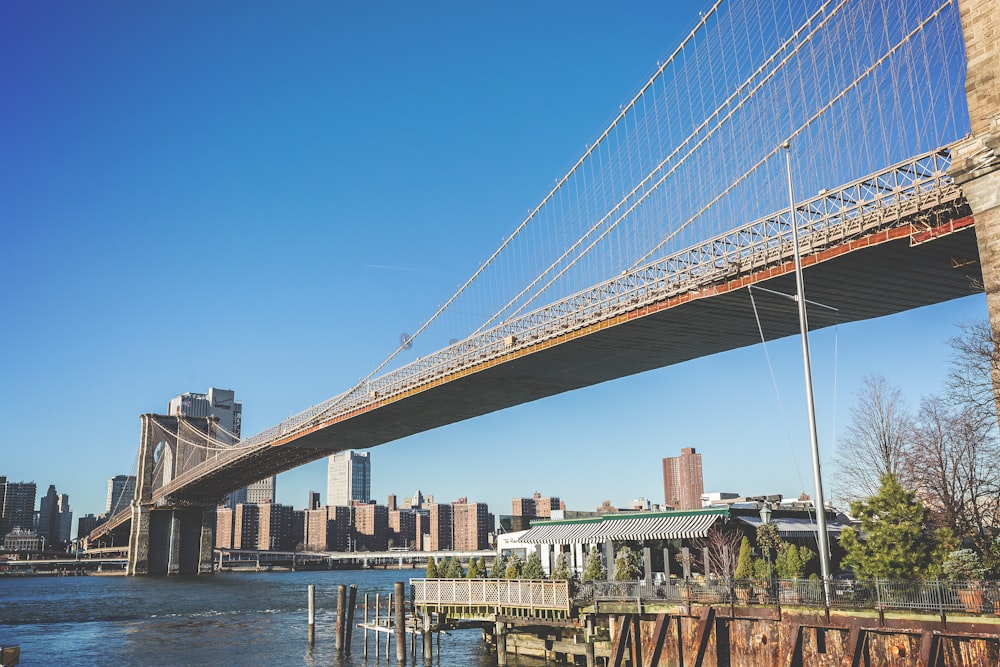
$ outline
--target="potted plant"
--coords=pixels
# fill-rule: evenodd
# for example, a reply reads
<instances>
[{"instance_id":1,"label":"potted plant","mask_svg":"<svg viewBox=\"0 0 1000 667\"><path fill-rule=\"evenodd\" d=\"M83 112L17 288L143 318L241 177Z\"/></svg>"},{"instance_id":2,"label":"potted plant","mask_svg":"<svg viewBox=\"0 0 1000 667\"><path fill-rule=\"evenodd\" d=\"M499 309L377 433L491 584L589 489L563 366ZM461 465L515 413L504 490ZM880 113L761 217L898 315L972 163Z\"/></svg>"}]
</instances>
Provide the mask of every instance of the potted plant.
<instances>
[{"instance_id":1,"label":"potted plant","mask_svg":"<svg viewBox=\"0 0 1000 667\"><path fill-rule=\"evenodd\" d=\"M947 578L959 583L958 594L966 611L973 613L981 613L983 609L983 593L982 582L985 571L978 553L971 549L959 549L948 554L942 566L942 571Z\"/></svg>"}]
</instances>

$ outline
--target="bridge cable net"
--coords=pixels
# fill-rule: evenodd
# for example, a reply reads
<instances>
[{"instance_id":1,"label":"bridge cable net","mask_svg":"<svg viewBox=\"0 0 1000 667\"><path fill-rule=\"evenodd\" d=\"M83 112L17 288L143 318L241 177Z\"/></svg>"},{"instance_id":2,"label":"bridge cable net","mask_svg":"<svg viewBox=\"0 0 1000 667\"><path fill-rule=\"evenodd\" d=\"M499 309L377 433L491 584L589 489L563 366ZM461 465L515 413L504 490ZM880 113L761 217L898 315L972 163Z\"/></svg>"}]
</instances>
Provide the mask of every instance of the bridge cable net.
<instances>
[{"instance_id":1,"label":"bridge cable net","mask_svg":"<svg viewBox=\"0 0 1000 667\"><path fill-rule=\"evenodd\" d=\"M778 148L791 139L797 191L805 251L809 251L809 234L835 220L866 215L857 193L883 206L884 196L902 188L919 195L935 188L948 164L946 147L969 132L964 87L964 42L956 3L952 0L808 0L719 1L706 5L691 29L556 185L445 304L389 357L352 388L255 436L246 444L270 442L506 351L511 346L578 325L584 315L626 294L633 302L652 295L651 280L699 257L703 271L746 260L781 245L788 228L785 175ZM421 358L386 371L411 344ZM763 228L775 236L761 243Z\"/></svg>"}]
</instances>

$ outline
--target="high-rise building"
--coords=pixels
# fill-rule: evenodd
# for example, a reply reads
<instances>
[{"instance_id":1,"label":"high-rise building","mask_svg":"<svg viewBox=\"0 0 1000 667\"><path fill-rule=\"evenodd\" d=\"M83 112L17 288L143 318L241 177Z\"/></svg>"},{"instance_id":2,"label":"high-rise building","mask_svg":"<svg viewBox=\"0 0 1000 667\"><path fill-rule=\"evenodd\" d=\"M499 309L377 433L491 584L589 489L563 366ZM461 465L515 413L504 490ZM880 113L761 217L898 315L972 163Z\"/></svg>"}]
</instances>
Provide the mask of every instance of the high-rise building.
<instances>
[{"instance_id":1,"label":"high-rise building","mask_svg":"<svg viewBox=\"0 0 1000 667\"><path fill-rule=\"evenodd\" d=\"M77 539L82 539L88 535L93 529L97 527L99 518L91 513L88 514L78 519L77 532Z\"/></svg>"},{"instance_id":2,"label":"high-rise building","mask_svg":"<svg viewBox=\"0 0 1000 667\"><path fill-rule=\"evenodd\" d=\"M116 514L120 511L130 507L135 495L136 477L132 475L118 475L108 480L108 487L106 509L107 516L112 516Z\"/></svg>"},{"instance_id":3,"label":"high-rise building","mask_svg":"<svg viewBox=\"0 0 1000 667\"><path fill-rule=\"evenodd\" d=\"M294 509L290 506L273 503L262 503L258 505L259 509L258 550L291 551L295 546L292 541L292 528Z\"/></svg>"},{"instance_id":4,"label":"high-rise building","mask_svg":"<svg viewBox=\"0 0 1000 667\"><path fill-rule=\"evenodd\" d=\"M682 448L680 456L664 458L663 463L664 497L666 505L675 509L696 509L701 507L701 496L704 492L701 455L696 453L695 448Z\"/></svg>"},{"instance_id":5,"label":"high-rise building","mask_svg":"<svg viewBox=\"0 0 1000 667\"><path fill-rule=\"evenodd\" d=\"M416 518L417 514L413 511L404 509L405 510L389 510L388 517L389 545L391 547L416 549Z\"/></svg>"},{"instance_id":6,"label":"high-rise building","mask_svg":"<svg viewBox=\"0 0 1000 667\"><path fill-rule=\"evenodd\" d=\"M314 510L320 508L320 493L310 490L308 493L308 497L306 507L307 510Z\"/></svg>"},{"instance_id":7,"label":"high-rise building","mask_svg":"<svg viewBox=\"0 0 1000 667\"><path fill-rule=\"evenodd\" d=\"M529 518L551 518L553 510L565 509L564 505L558 497L542 497L541 493L536 491L531 498L518 498L512 499L512 515L515 516Z\"/></svg>"},{"instance_id":8,"label":"high-rise building","mask_svg":"<svg viewBox=\"0 0 1000 667\"><path fill-rule=\"evenodd\" d=\"M232 549L234 546L234 512L233 508L223 506L219 506L216 511L215 547L222 549Z\"/></svg>"},{"instance_id":9,"label":"high-rise building","mask_svg":"<svg viewBox=\"0 0 1000 667\"><path fill-rule=\"evenodd\" d=\"M344 451L331 455L328 462L327 504L333 506L348 506L355 502L367 503L370 501L371 467L369 452Z\"/></svg>"},{"instance_id":10,"label":"high-rise building","mask_svg":"<svg viewBox=\"0 0 1000 667\"><path fill-rule=\"evenodd\" d=\"M453 504L454 539L453 548L457 551L473 551L489 548L489 536L493 529L489 522L491 516L485 503L473 503L462 502Z\"/></svg>"},{"instance_id":11,"label":"high-rise building","mask_svg":"<svg viewBox=\"0 0 1000 667\"><path fill-rule=\"evenodd\" d=\"M242 403L235 400L235 394L233 390L210 388L207 394L188 392L171 399L168 405L168 416L207 417L211 416L217 418L220 430L219 439L235 441L241 437ZM227 498L226 505L232 508L241 503L275 502L275 486L276 478L273 476L257 482L235 492Z\"/></svg>"},{"instance_id":12,"label":"high-rise building","mask_svg":"<svg viewBox=\"0 0 1000 667\"><path fill-rule=\"evenodd\" d=\"M451 550L453 543L453 505L434 503L429 505L429 544L426 548L431 551Z\"/></svg>"},{"instance_id":13,"label":"high-rise building","mask_svg":"<svg viewBox=\"0 0 1000 667\"><path fill-rule=\"evenodd\" d=\"M46 494L40 501L39 508L38 534L44 539L45 548L59 548L64 546L70 541L72 525L72 517L67 494L58 494L54 485L50 485Z\"/></svg>"},{"instance_id":14,"label":"high-rise building","mask_svg":"<svg viewBox=\"0 0 1000 667\"><path fill-rule=\"evenodd\" d=\"M29 531L34 529L34 511L36 496L36 486L34 482L8 482L5 477L0 477L0 495L2 499L0 503L0 517L3 521L2 533L6 534L16 528Z\"/></svg>"},{"instance_id":15,"label":"high-rise building","mask_svg":"<svg viewBox=\"0 0 1000 667\"><path fill-rule=\"evenodd\" d=\"M305 549L313 551L326 551L330 550L331 539L335 531L334 518L330 516L329 506L305 510L305 526L304 545Z\"/></svg>"},{"instance_id":16,"label":"high-rise building","mask_svg":"<svg viewBox=\"0 0 1000 667\"><path fill-rule=\"evenodd\" d=\"M257 550L260 531L260 505L241 503L234 508L233 535L233 549Z\"/></svg>"},{"instance_id":17,"label":"high-rise building","mask_svg":"<svg viewBox=\"0 0 1000 667\"><path fill-rule=\"evenodd\" d=\"M384 506L373 504L357 504L353 507L354 519L355 550L362 551L386 551L388 547L388 509Z\"/></svg>"}]
</instances>

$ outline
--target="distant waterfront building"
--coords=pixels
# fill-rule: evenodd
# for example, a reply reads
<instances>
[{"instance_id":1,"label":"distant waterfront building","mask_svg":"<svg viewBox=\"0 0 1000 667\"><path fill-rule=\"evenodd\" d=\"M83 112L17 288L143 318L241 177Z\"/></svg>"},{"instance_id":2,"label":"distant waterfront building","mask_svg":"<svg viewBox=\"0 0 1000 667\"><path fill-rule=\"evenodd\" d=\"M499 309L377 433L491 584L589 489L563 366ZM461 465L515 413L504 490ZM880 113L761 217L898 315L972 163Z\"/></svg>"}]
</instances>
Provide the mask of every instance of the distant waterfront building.
<instances>
[{"instance_id":1,"label":"distant waterfront building","mask_svg":"<svg viewBox=\"0 0 1000 667\"><path fill-rule=\"evenodd\" d=\"M117 475L107 481L108 490L107 495L106 512L108 516L112 516L120 511L130 507L135 494L136 477L132 475Z\"/></svg>"},{"instance_id":2,"label":"distant waterfront building","mask_svg":"<svg viewBox=\"0 0 1000 667\"><path fill-rule=\"evenodd\" d=\"M305 514L304 540L304 549L312 551L330 551L330 541L334 531L334 519L330 517L329 507L320 507L313 509L306 509Z\"/></svg>"},{"instance_id":3,"label":"distant waterfront building","mask_svg":"<svg viewBox=\"0 0 1000 667\"><path fill-rule=\"evenodd\" d=\"M696 453L695 448L682 448L680 456L663 458L664 493L665 505L677 509L696 509L702 506L701 497L704 492L701 455Z\"/></svg>"},{"instance_id":4,"label":"distant waterfront building","mask_svg":"<svg viewBox=\"0 0 1000 667\"><path fill-rule=\"evenodd\" d=\"M3 538L3 549L9 551L27 551L38 552L42 550L44 539L33 530L19 528L15 528Z\"/></svg>"},{"instance_id":5,"label":"distant waterfront building","mask_svg":"<svg viewBox=\"0 0 1000 667\"><path fill-rule=\"evenodd\" d=\"M211 416L217 419L220 430L219 439L224 441L233 442L241 437L242 404L235 399L235 391L226 389L210 388L206 394L191 392L182 394L170 400L168 406L168 416L207 417ZM276 478L272 476L230 494L226 501L226 506L233 507L241 503L275 502L275 484Z\"/></svg>"},{"instance_id":6,"label":"distant waterfront building","mask_svg":"<svg viewBox=\"0 0 1000 667\"><path fill-rule=\"evenodd\" d=\"M565 504L557 497L542 497L541 493L536 491L531 498L512 498L511 530L518 531L527 529L530 525L530 520L538 518L551 519L553 511L565 510Z\"/></svg>"},{"instance_id":7,"label":"distant waterfront building","mask_svg":"<svg viewBox=\"0 0 1000 667\"><path fill-rule=\"evenodd\" d=\"M216 511L215 547L222 549L232 549L234 544L234 509L226 506L219 506Z\"/></svg>"},{"instance_id":8,"label":"distant waterfront building","mask_svg":"<svg viewBox=\"0 0 1000 667\"><path fill-rule=\"evenodd\" d=\"M34 511L36 496L36 486L34 482L8 482L6 477L0 477L0 518L2 518L2 531L4 535L16 528L29 531L34 529Z\"/></svg>"},{"instance_id":9,"label":"distant waterfront building","mask_svg":"<svg viewBox=\"0 0 1000 667\"><path fill-rule=\"evenodd\" d=\"M81 539L85 537L93 530L97 527L99 519L91 513L90 513L78 519L77 530L77 539Z\"/></svg>"},{"instance_id":10,"label":"distant waterfront building","mask_svg":"<svg viewBox=\"0 0 1000 667\"><path fill-rule=\"evenodd\" d=\"M436 551L451 550L453 546L453 505L434 503L429 506L429 544L425 545L425 550Z\"/></svg>"},{"instance_id":11,"label":"distant waterfront building","mask_svg":"<svg viewBox=\"0 0 1000 667\"><path fill-rule=\"evenodd\" d=\"M728 501L734 501L740 498L740 494L731 492L712 492L710 493L703 493L701 496L701 503L703 507L709 507L719 505L729 505L733 503Z\"/></svg>"},{"instance_id":12,"label":"distant waterfront building","mask_svg":"<svg viewBox=\"0 0 1000 667\"><path fill-rule=\"evenodd\" d=\"M310 490L308 493L308 497L306 507L307 510L313 510L317 509L321 506L320 499L320 493Z\"/></svg>"},{"instance_id":13,"label":"distant waterfront building","mask_svg":"<svg viewBox=\"0 0 1000 667\"><path fill-rule=\"evenodd\" d=\"M70 540L72 528L72 515L67 494L58 494L54 485L50 485L46 494L40 501L38 528L37 533L43 538L45 548L60 548L65 546Z\"/></svg>"},{"instance_id":14,"label":"distant waterfront building","mask_svg":"<svg viewBox=\"0 0 1000 667\"><path fill-rule=\"evenodd\" d=\"M489 538L494 529L493 522L493 515L489 513L487 503L476 503L460 502L452 505L453 512L454 536L453 548L457 551L476 551L490 548Z\"/></svg>"},{"instance_id":15,"label":"distant waterfront building","mask_svg":"<svg viewBox=\"0 0 1000 667\"><path fill-rule=\"evenodd\" d=\"M416 520L417 514L410 510L405 509L403 510L389 510L388 515L388 538L390 547L405 548L416 549Z\"/></svg>"},{"instance_id":16,"label":"distant waterfront building","mask_svg":"<svg viewBox=\"0 0 1000 667\"><path fill-rule=\"evenodd\" d=\"M367 503L371 500L370 496L371 474L371 462L369 452L344 451L331 455L328 460L327 505L334 506L349 506L354 502Z\"/></svg>"},{"instance_id":17,"label":"distant waterfront building","mask_svg":"<svg viewBox=\"0 0 1000 667\"><path fill-rule=\"evenodd\" d=\"M233 549L254 550L258 549L258 543L260 531L260 505L255 504L239 503L234 509L233 534Z\"/></svg>"},{"instance_id":18,"label":"distant waterfront building","mask_svg":"<svg viewBox=\"0 0 1000 667\"><path fill-rule=\"evenodd\" d=\"M352 507L354 514L355 551L386 551L388 547L388 509L384 506L372 504L357 504Z\"/></svg>"},{"instance_id":19,"label":"distant waterfront building","mask_svg":"<svg viewBox=\"0 0 1000 667\"><path fill-rule=\"evenodd\" d=\"M293 521L294 511L292 507L275 503L258 503L258 533L257 550L288 551L294 549L293 536Z\"/></svg>"}]
</instances>

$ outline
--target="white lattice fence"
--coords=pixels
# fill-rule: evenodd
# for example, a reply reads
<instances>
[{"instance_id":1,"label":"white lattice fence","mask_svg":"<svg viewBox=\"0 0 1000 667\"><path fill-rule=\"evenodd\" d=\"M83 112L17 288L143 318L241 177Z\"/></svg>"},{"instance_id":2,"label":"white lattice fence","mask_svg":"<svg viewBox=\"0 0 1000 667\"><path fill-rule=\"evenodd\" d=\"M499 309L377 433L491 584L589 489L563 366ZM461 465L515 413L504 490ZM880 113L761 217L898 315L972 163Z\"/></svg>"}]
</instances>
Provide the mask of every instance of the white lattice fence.
<instances>
[{"instance_id":1,"label":"white lattice fence","mask_svg":"<svg viewBox=\"0 0 1000 667\"><path fill-rule=\"evenodd\" d=\"M413 603L419 606L462 606L565 610L569 610L570 602L568 581L540 581L485 579L412 579Z\"/></svg>"}]
</instances>

